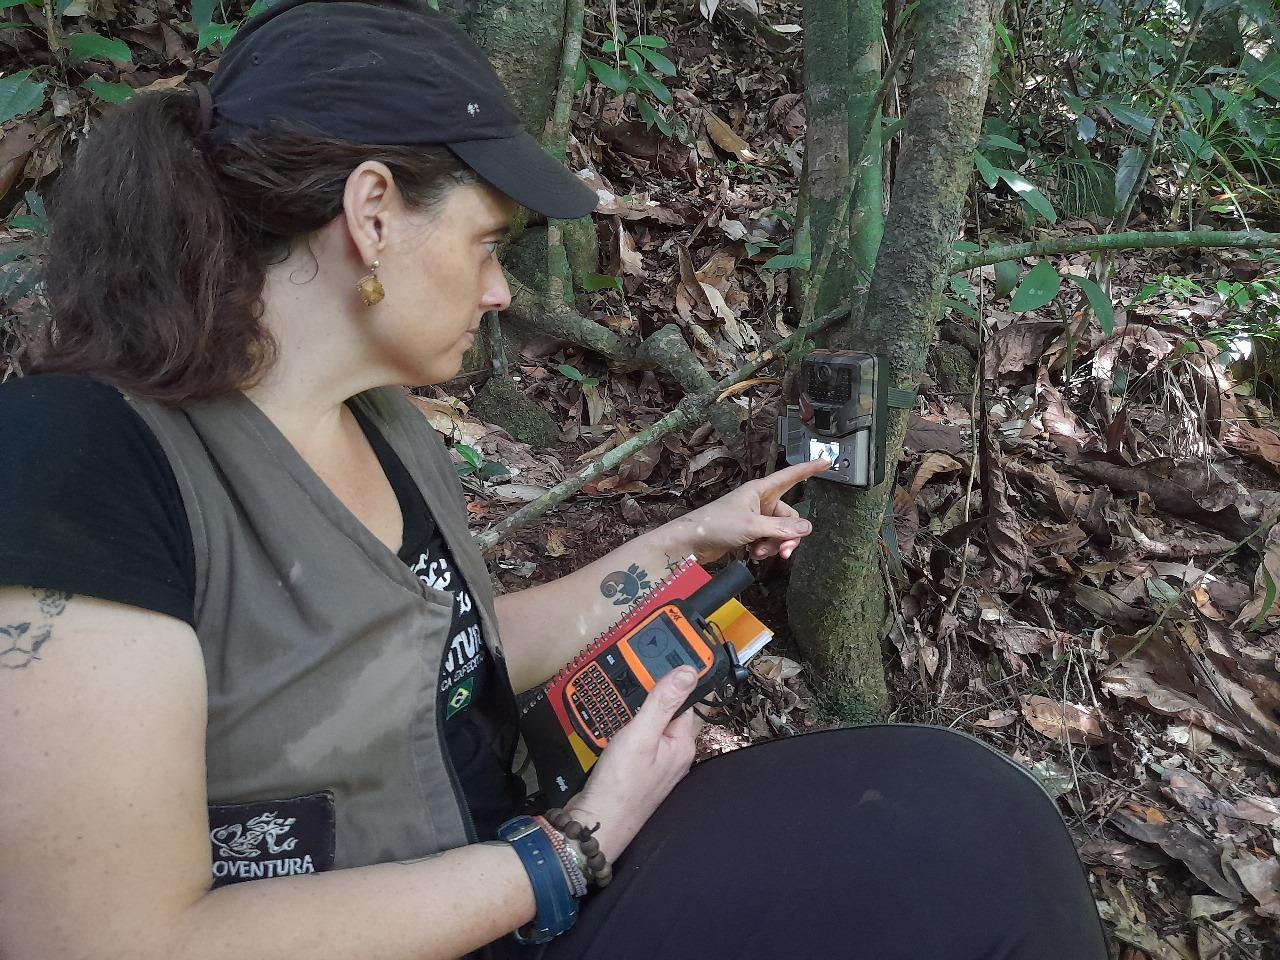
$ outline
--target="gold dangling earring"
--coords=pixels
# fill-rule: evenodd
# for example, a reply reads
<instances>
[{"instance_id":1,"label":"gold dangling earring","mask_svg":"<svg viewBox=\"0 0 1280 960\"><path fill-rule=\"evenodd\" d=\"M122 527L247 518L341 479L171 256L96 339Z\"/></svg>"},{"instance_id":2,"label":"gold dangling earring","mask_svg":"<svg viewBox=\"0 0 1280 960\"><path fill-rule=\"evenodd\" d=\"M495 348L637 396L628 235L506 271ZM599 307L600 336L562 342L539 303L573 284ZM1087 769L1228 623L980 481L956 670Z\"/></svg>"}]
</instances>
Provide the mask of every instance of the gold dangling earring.
<instances>
[{"instance_id":1,"label":"gold dangling earring","mask_svg":"<svg viewBox=\"0 0 1280 960\"><path fill-rule=\"evenodd\" d=\"M357 289L364 304L370 307L375 306L385 298L385 290L377 276L377 271L380 265L379 260L374 260L370 267L370 273L359 280L357 284Z\"/></svg>"}]
</instances>

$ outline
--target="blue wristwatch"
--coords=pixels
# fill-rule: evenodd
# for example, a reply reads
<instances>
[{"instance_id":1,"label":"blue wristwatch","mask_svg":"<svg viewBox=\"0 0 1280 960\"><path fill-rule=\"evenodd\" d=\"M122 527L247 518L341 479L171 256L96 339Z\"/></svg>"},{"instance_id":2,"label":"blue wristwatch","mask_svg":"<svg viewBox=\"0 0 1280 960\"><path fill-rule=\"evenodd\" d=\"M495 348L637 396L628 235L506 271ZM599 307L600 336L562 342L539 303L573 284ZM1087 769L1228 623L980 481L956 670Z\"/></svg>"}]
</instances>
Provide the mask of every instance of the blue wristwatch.
<instances>
[{"instance_id":1,"label":"blue wristwatch","mask_svg":"<svg viewBox=\"0 0 1280 960\"><path fill-rule=\"evenodd\" d=\"M522 944L542 944L569 930L577 919L577 901L571 892L557 853L550 838L530 816L518 816L507 821L498 828L497 838L511 844L519 856L532 884L536 903L536 915L533 922L515 931L515 940Z\"/></svg>"}]
</instances>

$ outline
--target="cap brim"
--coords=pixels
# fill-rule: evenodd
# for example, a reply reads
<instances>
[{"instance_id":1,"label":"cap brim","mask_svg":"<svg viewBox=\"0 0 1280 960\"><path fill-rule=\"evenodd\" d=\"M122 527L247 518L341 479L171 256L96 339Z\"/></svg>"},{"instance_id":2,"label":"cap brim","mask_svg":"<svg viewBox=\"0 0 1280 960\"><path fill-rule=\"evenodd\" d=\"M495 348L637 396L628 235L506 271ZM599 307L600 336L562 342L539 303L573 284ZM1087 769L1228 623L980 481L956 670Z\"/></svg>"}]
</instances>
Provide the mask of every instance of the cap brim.
<instances>
[{"instance_id":1,"label":"cap brim","mask_svg":"<svg viewBox=\"0 0 1280 960\"><path fill-rule=\"evenodd\" d=\"M592 213L598 204L598 196L562 164L549 155L530 134L523 132L513 137L449 143L448 147L484 180L520 205L554 219L577 219Z\"/></svg>"}]
</instances>

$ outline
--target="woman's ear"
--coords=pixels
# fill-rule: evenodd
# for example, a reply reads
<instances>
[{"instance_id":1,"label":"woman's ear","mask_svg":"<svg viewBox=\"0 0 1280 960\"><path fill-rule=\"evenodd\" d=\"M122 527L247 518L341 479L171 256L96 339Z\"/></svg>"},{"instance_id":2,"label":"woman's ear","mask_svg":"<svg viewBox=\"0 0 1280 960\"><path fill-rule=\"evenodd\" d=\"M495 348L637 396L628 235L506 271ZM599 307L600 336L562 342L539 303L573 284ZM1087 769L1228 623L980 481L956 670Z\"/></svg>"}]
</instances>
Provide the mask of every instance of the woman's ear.
<instances>
[{"instance_id":1,"label":"woman's ear","mask_svg":"<svg viewBox=\"0 0 1280 960\"><path fill-rule=\"evenodd\" d=\"M390 170L385 164L377 161L365 161L355 168L348 177L343 193L343 213L349 234L358 255L365 265L381 258L385 252L399 207L399 193Z\"/></svg>"}]
</instances>

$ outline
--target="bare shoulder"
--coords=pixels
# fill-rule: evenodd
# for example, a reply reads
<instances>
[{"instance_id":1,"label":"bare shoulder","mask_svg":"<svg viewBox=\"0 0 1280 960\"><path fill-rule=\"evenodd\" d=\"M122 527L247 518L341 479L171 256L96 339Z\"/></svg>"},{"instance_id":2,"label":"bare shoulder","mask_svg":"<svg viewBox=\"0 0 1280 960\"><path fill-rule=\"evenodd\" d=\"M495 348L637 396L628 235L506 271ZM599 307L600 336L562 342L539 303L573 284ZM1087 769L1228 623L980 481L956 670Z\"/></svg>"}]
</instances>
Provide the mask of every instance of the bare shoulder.
<instances>
[{"instance_id":1,"label":"bare shoulder","mask_svg":"<svg viewBox=\"0 0 1280 960\"><path fill-rule=\"evenodd\" d=\"M209 857L204 758L206 695L203 661L193 629L181 620L133 607L52 590L5 587L0 588L0 755L0 861L12 866L0 872L0 944L17 946L13 955L85 955L95 933L116 917L127 916L141 904L194 899L208 885ZM22 902L21 912L4 908Z\"/></svg>"}]
</instances>

